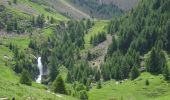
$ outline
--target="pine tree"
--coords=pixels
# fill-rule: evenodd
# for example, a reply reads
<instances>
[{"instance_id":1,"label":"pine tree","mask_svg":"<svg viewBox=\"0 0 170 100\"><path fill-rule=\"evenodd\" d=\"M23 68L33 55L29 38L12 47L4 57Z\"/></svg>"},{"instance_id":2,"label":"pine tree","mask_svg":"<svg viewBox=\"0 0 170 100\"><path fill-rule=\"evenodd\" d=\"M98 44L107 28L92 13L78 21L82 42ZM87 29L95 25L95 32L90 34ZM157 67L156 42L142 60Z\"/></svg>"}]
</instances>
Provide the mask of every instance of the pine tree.
<instances>
[{"instance_id":1,"label":"pine tree","mask_svg":"<svg viewBox=\"0 0 170 100\"><path fill-rule=\"evenodd\" d=\"M163 70L163 75L165 80L170 80L170 74L168 66L166 65Z\"/></svg>"},{"instance_id":2,"label":"pine tree","mask_svg":"<svg viewBox=\"0 0 170 100\"><path fill-rule=\"evenodd\" d=\"M21 73L23 68L22 69L21 62L22 61L17 61L15 67L14 66L14 71L17 73Z\"/></svg>"},{"instance_id":3,"label":"pine tree","mask_svg":"<svg viewBox=\"0 0 170 100\"><path fill-rule=\"evenodd\" d=\"M92 27L92 23L91 23L90 19L88 19L86 25L87 29L90 29Z\"/></svg>"},{"instance_id":4,"label":"pine tree","mask_svg":"<svg viewBox=\"0 0 170 100\"><path fill-rule=\"evenodd\" d=\"M158 50L157 52L155 48L153 48L149 57L147 61L147 70L152 73L154 74L158 74L162 72L162 67L161 65L160 67L161 63L162 58L161 60L160 57Z\"/></svg>"},{"instance_id":5,"label":"pine tree","mask_svg":"<svg viewBox=\"0 0 170 100\"><path fill-rule=\"evenodd\" d=\"M43 28L44 27L45 19L43 13L41 16L40 14L37 18L36 23L39 28Z\"/></svg>"},{"instance_id":6,"label":"pine tree","mask_svg":"<svg viewBox=\"0 0 170 100\"><path fill-rule=\"evenodd\" d=\"M53 89L55 93L66 94L67 94L64 81L61 76L60 74L53 83Z\"/></svg>"},{"instance_id":7,"label":"pine tree","mask_svg":"<svg viewBox=\"0 0 170 100\"><path fill-rule=\"evenodd\" d=\"M24 70L22 73L20 80L21 85L22 84L25 84L29 86L33 85L32 84L32 80L30 74L29 75L28 71Z\"/></svg>"},{"instance_id":8,"label":"pine tree","mask_svg":"<svg viewBox=\"0 0 170 100\"><path fill-rule=\"evenodd\" d=\"M57 64L54 57L53 57L51 62L50 63L50 70L49 77L50 75L50 80L53 81L55 80L58 74L57 65Z\"/></svg>"},{"instance_id":9,"label":"pine tree","mask_svg":"<svg viewBox=\"0 0 170 100\"><path fill-rule=\"evenodd\" d=\"M97 71L95 73L95 81L99 81L101 77L100 75L100 71L96 69Z\"/></svg>"},{"instance_id":10,"label":"pine tree","mask_svg":"<svg viewBox=\"0 0 170 100\"><path fill-rule=\"evenodd\" d=\"M107 54L111 56L113 52L117 50L118 48L117 43L115 37L113 37L112 42L109 46Z\"/></svg>"},{"instance_id":11,"label":"pine tree","mask_svg":"<svg viewBox=\"0 0 170 100\"><path fill-rule=\"evenodd\" d=\"M149 80L146 80L145 83L146 86L149 86L150 82L149 84Z\"/></svg>"},{"instance_id":12,"label":"pine tree","mask_svg":"<svg viewBox=\"0 0 170 100\"><path fill-rule=\"evenodd\" d=\"M55 21L53 17L51 17L50 22L52 24L54 24Z\"/></svg>"},{"instance_id":13,"label":"pine tree","mask_svg":"<svg viewBox=\"0 0 170 100\"><path fill-rule=\"evenodd\" d=\"M131 71L130 76L132 80L136 79L140 74L140 73L136 66L134 66Z\"/></svg>"}]
</instances>

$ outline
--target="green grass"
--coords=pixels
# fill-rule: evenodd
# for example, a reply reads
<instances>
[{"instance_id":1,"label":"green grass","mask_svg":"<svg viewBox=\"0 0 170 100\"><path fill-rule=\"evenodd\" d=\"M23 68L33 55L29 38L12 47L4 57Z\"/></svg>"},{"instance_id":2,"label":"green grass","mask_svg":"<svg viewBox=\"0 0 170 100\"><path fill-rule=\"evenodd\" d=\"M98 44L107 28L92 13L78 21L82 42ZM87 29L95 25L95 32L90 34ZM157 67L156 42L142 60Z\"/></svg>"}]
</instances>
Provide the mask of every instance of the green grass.
<instances>
[{"instance_id":1,"label":"green grass","mask_svg":"<svg viewBox=\"0 0 170 100\"><path fill-rule=\"evenodd\" d=\"M0 39L1 42L2 40L3 45L7 45L6 46L10 44L10 43L15 44L21 49L29 48L28 47L28 45L30 41L30 39L28 35L16 35L12 36L2 36Z\"/></svg>"},{"instance_id":2,"label":"green grass","mask_svg":"<svg viewBox=\"0 0 170 100\"><path fill-rule=\"evenodd\" d=\"M85 42L85 49L91 48L92 46L90 43L90 41L91 37L95 35L96 33L96 35L100 32L106 32L107 31L106 26L108 25L108 21L102 20L98 21L95 21L95 25L89 30L88 34L85 34L84 38Z\"/></svg>"},{"instance_id":3,"label":"green grass","mask_svg":"<svg viewBox=\"0 0 170 100\"><path fill-rule=\"evenodd\" d=\"M42 30L42 35L47 38L54 33L54 28L53 27L49 27Z\"/></svg>"},{"instance_id":4,"label":"green grass","mask_svg":"<svg viewBox=\"0 0 170 100\"><path fill-rule=\"evenodd\" d=\"M101 89L96 89L96 87L92 87L94 88L89 92L89 100L121 100L122 97L123 99L124 100L168 100L169 97L170 99L170 84L164 81L162 75L155 76L148 73L143 73L140 77L133 81L129 80L126 81L121 84L117 85L116 85L114 80L103 83L103 88ZM148 79L150 83L150 85L149 86L145 86L145 80Z\"/></svg>"},{"instance_id":5,"label":"green grass","mask_svg":"<svg viewBox=\"0 0 170 100\"><path fill-rule=\"evenodd\" d=\"M45 14L43 15L53 17L57 20L69 20L67 18L58 12L53 13L55 12L49 12L45 10L45 6L37 4L37 3L30 2L29 0L19 0L17 1L21 4L24 4L29 6L39 13L40 14Z\"/></svg>"},{"instance_id":6,"label":"green grass","mask_svg":"<svg viewBox=\"0 0 170 100\"><path fill-rule=\"evenodd\" d=\"M33 86L29 87L31 86L27 86L25 85L19 84L19 78L11 69L6 66L5 67L1 66L0 67L0 72L1 70L0 77L0 97L6 97L10 98L15 97L16 99L17 100L26 100L26 98L31 97L32 97L37 100L75 100L75 99L69 96L61 95L63 97L59 97L51 93L47 92L46 88L47 87L36 83L33 83Z\"/></svg>"}]
</instances>

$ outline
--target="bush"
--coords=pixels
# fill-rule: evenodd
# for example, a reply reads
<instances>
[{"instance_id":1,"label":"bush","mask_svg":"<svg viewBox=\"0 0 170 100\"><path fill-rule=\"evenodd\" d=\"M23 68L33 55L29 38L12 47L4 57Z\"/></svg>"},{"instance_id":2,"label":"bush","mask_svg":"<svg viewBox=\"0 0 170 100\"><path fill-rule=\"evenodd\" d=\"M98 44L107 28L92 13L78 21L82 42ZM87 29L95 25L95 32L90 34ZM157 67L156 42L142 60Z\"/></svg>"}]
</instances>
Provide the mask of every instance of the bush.
<instances>
[{"instance_id":1,"label":"bush","mask_svg":"<svg viewBox=\"0 0 170 100\"><path fill-rule=\"evenodd\" d=\"M20 83L23 84L30 86L32 85L32 82L30 74L29 75L28 71L24 70L22 73L20 80Z\"/></svg>"},{"instance_id":2,"label":"bush","mask_svg":"<svg viewBox=\"0 0 170 100\"><path fill-rule=\"evenodd\" d=\"M136 66L134 66L131 71L130 75L131 79L132 80L136 79L140 74L140 73Z\"/></svg>"},{"instance_id":3,"label":"bush","mask_svg":"<svg viewBox=\"0 0 170 100\"><path fill-rule=\"evenodd\" d=\"M86 91L85 90L81 90L83 91L80 91L80 100L88 100L88 96Z\"/></svg>"},{"instance_id":4,"label":"bush","mask_svg":"<svg viewBox=\"0 0 170 100\"><path fill-rule=\"evenodd\" d=\"M53 90L55 93L66 94L66 91L65 84L60 74L56 79L53 84Z\"/></svg>"},{"instance_id":5,"label":"bush","mask_svg":"<svg viewBox=\"0 0 170 100\"><path fill-rule=\"evenodd\" d=\"M146 86L149 86L149 80L146 80L145 83Z\"/></svg>"},{"instance_id":6,"label":"bush","mask_svg":"<svg viewBox=\"0 0 170 100\"><path fill-rule=\"evenodd\" d=\"M97 84L97 89L101 89L102 87L101 81L100 80Z\"/></svg>"}]
</instances>

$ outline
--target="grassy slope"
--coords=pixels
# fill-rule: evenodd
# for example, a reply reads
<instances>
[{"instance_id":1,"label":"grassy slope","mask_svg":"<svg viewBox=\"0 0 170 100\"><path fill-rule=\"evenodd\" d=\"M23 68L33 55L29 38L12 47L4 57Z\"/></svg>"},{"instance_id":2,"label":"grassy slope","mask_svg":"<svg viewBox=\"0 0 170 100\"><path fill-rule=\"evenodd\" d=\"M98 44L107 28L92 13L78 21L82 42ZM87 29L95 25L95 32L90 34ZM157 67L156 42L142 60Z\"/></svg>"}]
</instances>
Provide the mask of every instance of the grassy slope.
<instances>
[{"instance_id":1,"label":"grassy slope","mask_svg":"<svg viewBox=\"0 0 170 100\"><path fill-rule=\"evenodd\" d=\"M164 81L162 75L156 76L151 75L148 73L143 73L140 77L133 81L128 80L122 83L122 84L117 85L116 86L115 81L109 81L103 84L105 84L102 89L96 89L96 87L93 88L89 93L89 100L112 100L110 99L117 100L121 100L122 97L123 99L124 100L168 100L170 92L170 84ZM148 79L150 83L150 85L149 86L145 86L145 80Z\"/></svg>"},{"instance_id":2,"label":"grassy slope","mask_svg":"<svg viewBox=\"0 0 170 100\"><path fill-rule=\"evenodd\" d=\"M46 99L55 100L60 100L60 98L62 98L62 100L74 100L74 98L67 96L61 95L62 97L59 97L51 93L48 93L46 90L46 86L38 84L33 82L33 86L31 86L31 87L19 84L19 76L14 73L12 69L12 60L13 54L9 49L9 48L5 46L7 44L11 42L18 44L18 46L22 49L27 48L29 40L28 37L22 36L17 36L12 38L8 37L0 38L3 45L0 45L0 97L7 97L9 98L16 97L17 100L24 100L28 97L33 97L34 99L43 100L48 100ZM6 58L7 56L9 58ZM7 64L4 63L8 62L7 63ZM4 57L5 55L6 57Z\"/></svg>"},{"instance_id":3,"label":"grassy slope","mask_svg":"<svg viewBox=\"0 0 170 100\"><path fill-rule=\"evenodd\" d=\"M8 6L9 9L17 13L18 14L22 14L23 17L23 14L28 14L30 13L25 10L26 8L29 12L29 9L31 11L32 9L35 13L36 11L36 13L31 14L37 16L39 14L44 14L46 16L52 17L56 19L57 20L63 20L61 21L66 20L67 20L69 19L58 12L57 11L53 12L49 12L45 10L45 8L49 8L48 7L52 9L51 7L43 5L40 5L36 3L31 2L28 0L18 0L18 1L17 5L12 6ZM25 5L25 9L23 11L22 6L24 8ZM18 6L18 7L15 6L19 5Z\"/></svg>"},{"instance_id":4,"label":"grassy slope","mask_svg":"<svg viewBox=\"0 0 170 100\"><path fill-rule=\"evenodd\" d=\"M84 38L85 42L85 49L91 48L92 46L90 43L90 41L91 37L95 35L96 33L96 35L100 32L106 32L107 31L106 27L108 23L108 21L106 20L99 20L101 21L97 21L93 22L96 24L89 30L88 34L85 34Z\"/></svg>"}]
</instances>

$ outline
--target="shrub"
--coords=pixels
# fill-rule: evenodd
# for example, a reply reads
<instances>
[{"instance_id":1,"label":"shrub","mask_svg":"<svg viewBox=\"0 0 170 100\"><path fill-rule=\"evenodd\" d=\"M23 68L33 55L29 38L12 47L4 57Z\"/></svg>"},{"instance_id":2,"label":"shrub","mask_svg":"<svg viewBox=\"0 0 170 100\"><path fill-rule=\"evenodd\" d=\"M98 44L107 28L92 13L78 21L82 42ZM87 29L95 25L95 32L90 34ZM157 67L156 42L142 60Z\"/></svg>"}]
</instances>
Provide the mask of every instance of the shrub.
<instances>
[{"instance_id":1,"label":"shrub","mask_svg":"<svg viewBox=\"0 0 170 100\"><path fill-rule=\"evenodd\" d=\"M22 73L20 80L20 83L23 84L30 86L32 85L32 82L30 74L29 75L28 71L24 70Z\"/></svg>"}]
</instances>

